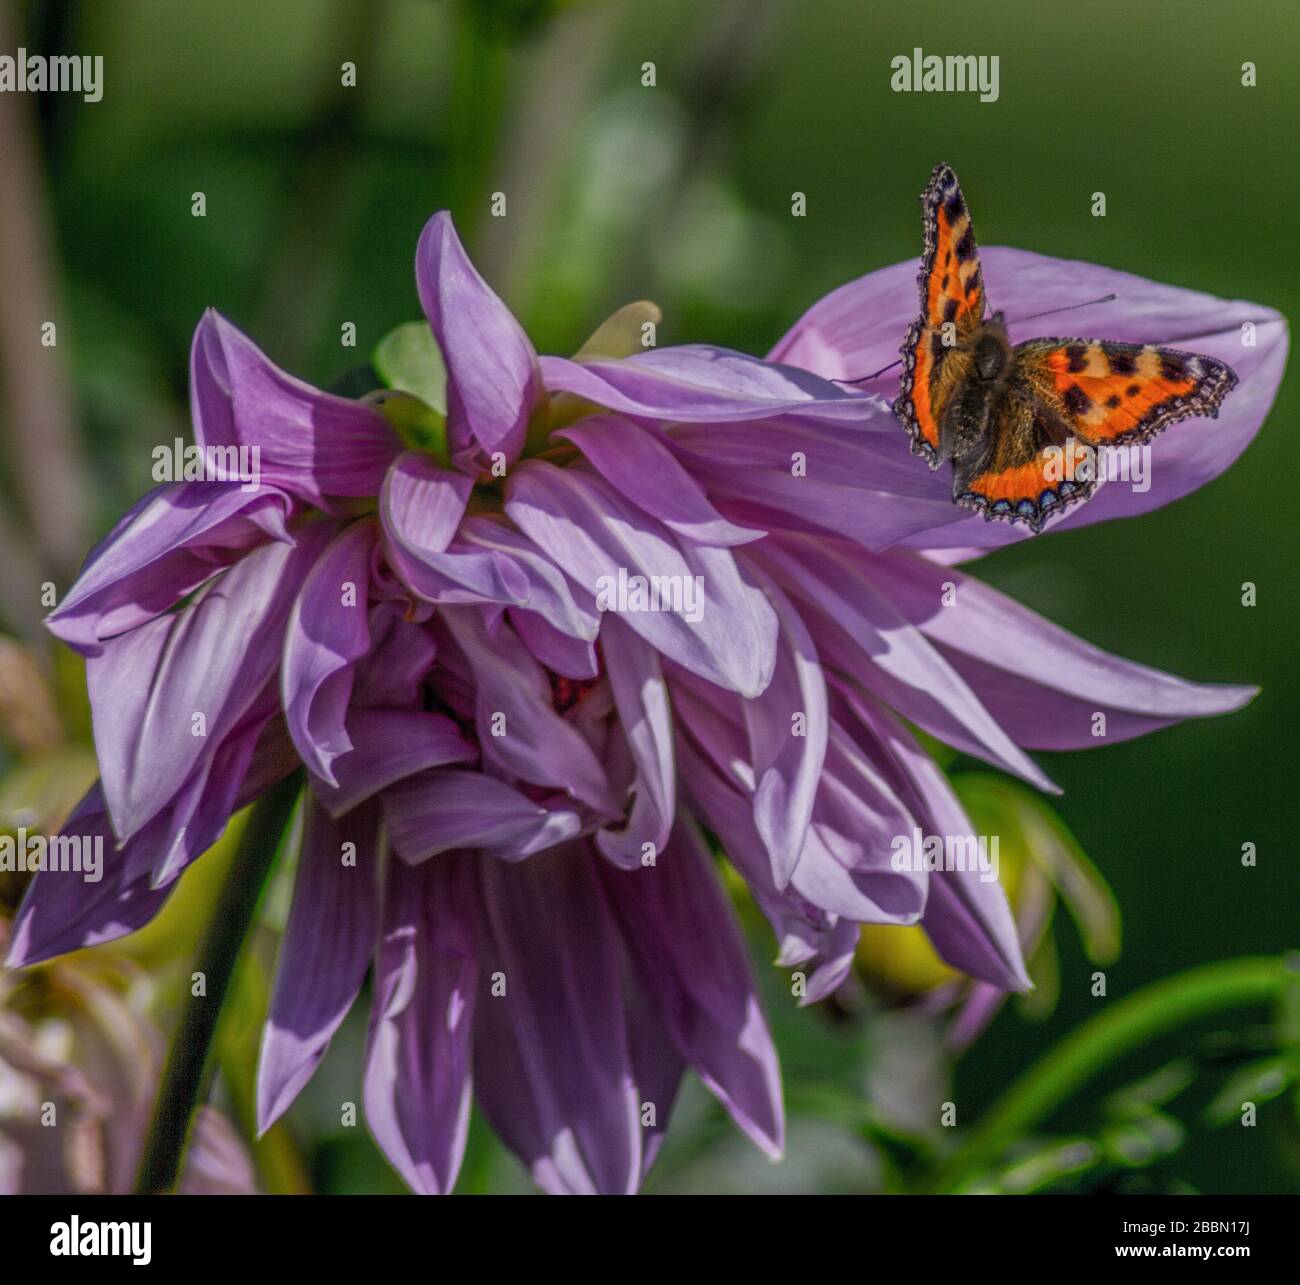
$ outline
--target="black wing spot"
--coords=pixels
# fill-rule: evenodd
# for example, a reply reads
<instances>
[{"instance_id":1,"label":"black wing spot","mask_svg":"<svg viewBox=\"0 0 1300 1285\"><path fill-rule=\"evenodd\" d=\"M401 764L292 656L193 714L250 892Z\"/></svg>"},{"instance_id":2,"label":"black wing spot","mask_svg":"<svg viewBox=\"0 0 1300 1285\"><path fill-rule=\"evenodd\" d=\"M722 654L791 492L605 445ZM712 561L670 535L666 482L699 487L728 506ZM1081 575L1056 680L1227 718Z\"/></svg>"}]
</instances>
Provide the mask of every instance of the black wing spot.
<instances>
[{"instance_id":1,"label":"black wing spot","mask_svg":"<svg viewBox=\"0 0 1300 1285\"><path fill-rule=\"evenodd\" d=\"M959 305L956 299L950 298L946 300L944 307L944 319L947 323L953 321L956 317Z\"/></svg>"},{"instance_id":2,"label":"black wing spot","mask_svg":"<svg viewBox=\"0 0 1300 1285\"><path fill-rule=\"evenodd\" d=\"M942 359L946 350L940 334L936 331L931 334L931 351L932 357L936 360Z\"/></svg>"},{"instance_id":3,"label":"black wing spot","mask_svg":"<svg viewBox=\"0 0 1300 1285\"><path fill-rule=\"evenodd\" d=\"M1121 398L1117 395L1111 395L1106 402L1106 406L1111 409L1117 409L1121 404Z\"/></svg>"},{"instance_id":4,"label":"black wing spot","mask_svg":"<svg viewBox=\"0 0 1300 1285\"><path fill-rule=\"evenodd\" d=\"M1187 379L1187 368L1184 359L1172 354L1162 354L1160 361L1160 372L1163 379L1172 382L1181 382Z\"/></svg>"},{"instance_id":5,"label":"black wing spot","mask_svg":"<svg viewBox=\"0 0 1300 1285\"><path fill-rule=\"evenodd\" d=\"M1080 373L1087 367L1087 345L1070 345L1065 349L1068 362L1067 370L1071 373Z\"/></svg>"},{"instance_id":6,"label":"black wing spot","mask_svg":"<svg viewBox=\"0 0 1300 1285\"><path fill-rule=\"evenodd\" d=\"M1129 385L1125 391L1126 396L1131 398L1136 397L1140 394L1141 390L1140 386L1135 383Z\"/></svg>"},{"instance_id":7,"label":"black wing spot","mask_svg":"<svg viewBox=\"0 0 1300 1285\"><path fill-rule=\"evenodd\" d=\"M954 223L964 212L964 204L960 191L954 191L944 205L950 223Z\"/></svg>"},{"instance_id":8,"label":"black wing spot","mask_svg":"<svg viewBox=\"0 0 1300 1285\"><path fill-rule=\"evenodd\" d=\"M955 247L958 260L962 262L969 260L974 254L974 242L972 229L968 226Z\"/></svg>"},{"instance_id":9,"label":"black wing spot","mask_svg":"<svg viewBox=\"0 0 1300 1285\"><path fill-rule=\"evenodd\" d=\"M1132 375L1136 369L1136 360L1132 354L1125 352L1113 352L1107 354L1111 371L1116 374L1123 375Z\"/></svg>"},{"instance_id":10,"label":"black wing spot","mask_svg":"<svg viewBox=\"0 0 1300 1285\"><path fill-rule=\"evenodd\" d=\"M1077 416L1082 416L1092 407L1092 399L1077 385L1071 385L1064 395L1063 400L1066 407L1071 413Z\"/></svg>"}]
</instances>

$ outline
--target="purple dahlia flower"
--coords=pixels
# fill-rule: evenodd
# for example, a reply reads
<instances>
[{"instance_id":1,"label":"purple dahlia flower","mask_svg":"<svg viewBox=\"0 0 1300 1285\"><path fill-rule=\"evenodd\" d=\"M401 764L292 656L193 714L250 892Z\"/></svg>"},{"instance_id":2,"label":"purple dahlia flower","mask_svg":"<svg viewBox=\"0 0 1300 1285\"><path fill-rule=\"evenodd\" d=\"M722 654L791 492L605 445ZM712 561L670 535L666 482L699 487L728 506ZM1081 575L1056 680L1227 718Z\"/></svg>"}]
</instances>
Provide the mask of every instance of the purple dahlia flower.
<instances>
[{"instance_id":1,"label":"purple dahlia flower","mask_svg":"<svg viewBox=\"0 0 1300 1285\"><path fill-rule=\"evenodd\" d=\"M806 1003L844 979L861 923L922 924L940 955L1001 990L1028 985L1002 890L975 871L924 870L891 862L891 841L916 829L947 837L972 827L909 724L1044 789L1053 788L1026 751L1091 744L1093 714L1104 712L1112 740L1241 706L1252 689L1196 685L1108 656L927 555L1014 535L958 511L919 461L883 401L828 382L873 360L877 319L906 273L892 268L817 305L778 350L785 364L702 346L642 350L626 338L644 307L619 314L575 358L540 357L439 214L426 227L417 252L418 290L446 371L445 408L326 395L279 371L236 328L210 313L196 332L191 384L196 441L202 447L258 447L261 484L201 482L162 486L139 504L93 554L50 623L86 657L102 776L67 830L108 838L109 872L95 888L44 872L34 880L13 932L12 963L25 963L133 930L237 810L302 764L307 774L295 890L259 1066L262 1125L292 1102L374 966L366 1118L392 1163L417 1191L453 1186L465 1142L470 1096L548 1191L633 1191L656 1152L685 1065L693 1065L739 1126L772 1156L783 1146L777 1059L742 944L702 831L718 840L770 920ZM1277 383L1278 331L1272 324L1216 427L1235 449L1210 449L1192 427L1167 436L1187 490L1224 465L1258 426ZM1245 309L1124 278L1145 339L1165 341L1153 318L1193 326ZM1026 258L1037 301L1079 286L1070 268ZM896 349L906 319L879 320L879 343Z\"/></svg>"}]
</instances>

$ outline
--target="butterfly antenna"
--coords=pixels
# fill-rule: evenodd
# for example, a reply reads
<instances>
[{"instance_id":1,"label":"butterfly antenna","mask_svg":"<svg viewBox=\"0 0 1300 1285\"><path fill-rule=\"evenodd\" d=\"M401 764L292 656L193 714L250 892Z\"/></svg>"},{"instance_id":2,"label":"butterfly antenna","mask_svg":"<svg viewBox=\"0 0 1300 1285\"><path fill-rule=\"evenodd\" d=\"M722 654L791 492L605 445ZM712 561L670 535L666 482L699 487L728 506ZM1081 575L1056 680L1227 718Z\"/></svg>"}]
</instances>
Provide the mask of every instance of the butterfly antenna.
<instances>
[{"instance_id":1,"label":"butterfly antenna","mask_svg":"<svg viewBox=\"0 0 1300 1285\"><path fill-rule=\"evenodd\" d=\"M854 379L836 379L834 382L845 384L855 384L867 382L876 378L897 366L902 365L902 359L900 358L874 373Z\"/></svg>"},{"instance_id":2,"label":"butterfly antenna","mask_svg":"<svg viewBox=\"0 0 1300 1285\"><path fill-rule=\"evenodd\" d=\"M1118 298L1116 294L1112 293L1100 298L1046 310L1041 312L1017 319L1006 324L1015 325L1031 320L1037 319L1045 316L1112 301Z\"/></svg>"}]
</instances>

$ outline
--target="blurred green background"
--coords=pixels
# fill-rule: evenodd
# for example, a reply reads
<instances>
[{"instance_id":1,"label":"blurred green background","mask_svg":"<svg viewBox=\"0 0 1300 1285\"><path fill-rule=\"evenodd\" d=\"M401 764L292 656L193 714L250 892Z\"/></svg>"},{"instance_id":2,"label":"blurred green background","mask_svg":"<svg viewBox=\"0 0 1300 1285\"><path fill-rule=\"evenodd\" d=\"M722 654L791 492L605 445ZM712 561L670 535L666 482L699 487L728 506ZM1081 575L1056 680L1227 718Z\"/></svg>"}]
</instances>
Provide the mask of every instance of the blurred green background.
<instances>
[{"instance_id":1,"label":"blurred green background","mask_svg":"<svg viewBox=\"0 0 1300 1285\"><path fill-rule=\"evenodd\" d=\"M415 238L430 212L449 206L479 268L518 313L541 351L570 352L617 305L641 297L663 306L659 343L710 341L762 354L815 299L848 279L920 253L917 194L937 160L955 165L976 212L981 241L1083 259L1300 315L1294 247L1300 192L1291 127L1300 114L1300 10L1294 3L1098 2L1077 6L984 0L915 7L847 0L674 0L573 3L279 0L102 0L13 5L0 48L103 54L106 93L96 105L71 95L4 96L36 149L27 175L7 164L0 218L38 212L49 263L0 225L5 292L49 302L67 382L45 390L39 426L12 357L0 392L7 561L0 611L10 634L34 629L33 583L66 583L78 557L151 482L149 447L186 433L187 345L202 309L219 307L287 369L326 385L360 361L391 326L419 315L411 267ZM1290 375L1259 439L1227 476L1159 513L1020 544L971 569L1096 644L1189 678L1260 683L1264 694L1244 712L1093 752L1042 757L1066 792L1057 810L1114 889L1124 913L1124 952L1107 971L1112 996L1199 962L1295 947L1300 869L1293 821L1297 591L1293 457L1297 383ZM687 1097L652 1188L864 1187L874 1171L851 1136L813 1107L795 1125L786 1170L766 1172L696 1093ZM1040 1022L1008 1009L955 1067L956 1098L967 1121L1037 1054L1099 1008L1076 936L1059 934L1060 1004ZM291 1119L319 1187L393 1191L398 1185L364 1139L340 1137L331 1103L354 1092L363 1028L352 1024ZM1263 1127L1191 1133L1174 1166L1180 1180L1207 1192L1297 1189L1295 1125L1278 1112ZM778 1023L792 1096L806 1075L853 1086L891 1073L859 1020L783 1011ZM889 59L918 45L928 52L999 55L1001 97L891 93ZM518 1188L523 1180L476 1127L464 1188ZM1184 1032L1138 1062L1153 1067L1191 1038ZM1092 1092L1061 1117L1085 1128ZM930 1038L898 1017L898 1042ZM807 217L789 216L793 191L807 194ZM1107 217L1091 216L1092 192L1107 193ZM1258 606L1241 606L1242 582L1258 585ZM507 218L489 215L495 191L507 194ZM1257 868L1240 866L1245 841L1258 845ZM340 85L342 62L357 64L356 88ZM343 323L356 323L357 348L340 347ZM1258 86L1240 85L1245 60L1257 63ZM206 217L191 217L193 193L206 194ZM655 63L656 87L642 86L642 63Z\"/></svg>"}]
</instances>

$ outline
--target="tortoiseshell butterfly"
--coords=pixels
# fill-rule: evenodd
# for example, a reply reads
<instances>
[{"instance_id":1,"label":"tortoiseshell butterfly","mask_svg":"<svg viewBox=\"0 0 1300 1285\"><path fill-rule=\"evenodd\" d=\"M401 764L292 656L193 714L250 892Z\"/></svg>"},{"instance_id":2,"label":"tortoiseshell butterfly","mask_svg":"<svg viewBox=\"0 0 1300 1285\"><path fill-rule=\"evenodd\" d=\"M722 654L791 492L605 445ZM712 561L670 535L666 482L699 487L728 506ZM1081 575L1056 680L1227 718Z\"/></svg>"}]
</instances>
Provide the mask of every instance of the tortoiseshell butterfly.
<instances>
[{"instance_id":1,"label":"tortoiseshell butterfly","mask_svg":"<svg viewBox=\"0 0 1300 1285\"><path fill-rule=\"evenodd\" d=\"M1217 416L1219 405L1238 380L1228 365L1206 356L1149 345L1081 339L1040 338L1011 346L1001 313L985 318L985 292L970 214L953 170L941 163L922 194L926 249L918 279L922 315L909 328L902 350L904 371L894 409L911 436L913 453L924 456L932 467L952 461L954 501L992 518L1024 523L1037 532L1049 516L1085 499L1095 487L1098 448L1144 442L1170 424L1189 416ZM1061 468L1066 455L1091 460L1089 468Z\"/></svg>"}]
</instances>

